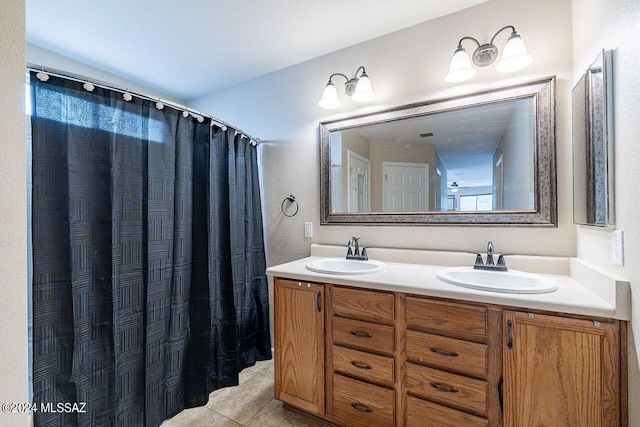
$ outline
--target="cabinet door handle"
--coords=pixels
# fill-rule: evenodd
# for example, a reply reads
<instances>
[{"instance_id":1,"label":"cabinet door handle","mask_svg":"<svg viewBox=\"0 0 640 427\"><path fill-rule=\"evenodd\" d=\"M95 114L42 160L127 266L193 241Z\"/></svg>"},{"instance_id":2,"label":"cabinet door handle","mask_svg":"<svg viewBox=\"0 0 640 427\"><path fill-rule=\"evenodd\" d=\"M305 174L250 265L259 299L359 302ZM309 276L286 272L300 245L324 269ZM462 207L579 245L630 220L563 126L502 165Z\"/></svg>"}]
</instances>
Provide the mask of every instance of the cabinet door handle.
<instances>
[{"instance_id":1,"label":"cabinet door handle","mask_svg":"<svg viewBox=\"0 0 640 427\"><path fill-rule=\"evenodd\" d=\"M508 340L507 345L508 349L512 349L513 347L513 324L511 320L508 320L507 323L507 328Z\"/></svg>"},{"instance_id":2,"label":"cabinet door handle","mask_svg":"<svg viewBox=\"0 0 640 427\"><path fill-rule=\"evenodd\" d=\"M319 290L317 293L317 297L316 301L318 313L322 311L321 300L321 293Z\"/></svg>"},{"instance_id":3,"label":"cabinet door handle","mask_svg":"<svg viewBox=\"0 0 640 427\"><path fill-rule=\"evenodd\" d=\"M351 406L357 411L363 413L369 413L373 412L373 409L369 407L359 403L351 403Z\"/></svg>"},{"instance_id":4,"label":"cabinet door handle","mask_svg":"<svg viewBox=\"0 0 640 427\"><path fill-rule=\"evenodd\" d=\"M371 338L372 336L370 333L357 331L356 330L352 330L351 329L350 334L359 338Z\"/></svg>"},{"instance_id":5,"label":"cabinet door handle","mask_svg":"<svg viewBox=\"0 0 640 427\"><path fill-rule=\"evenodd\" d=\"M372 366L367 364L355 361L351 361L350 363L357 368L361 369L370 370L372 369Z\"/></svg>"},{"instance_id":6,"label":"cabinet door handle","mask_svg":"<svg viewBox=\"0 0 640 427\"><path fill-rule=\"evenodd\" d=\"M458 353L454 352L449 352L437 349L438 348L433 347L429 347L429 351L436 354L447 357L458 357Z\"/></svg>"},{"instance_id":7,"label":"cabinet door handle","mask_svg":"<svg viewBox=\"0 0 640 427\"><path fill-rule=\"evenodd\" d=\"M430 386L440 392L454 393L458 393L458 389L454 387L446 387L439 384L435 382L430 382Z\"/></svg>"}]
</instances>

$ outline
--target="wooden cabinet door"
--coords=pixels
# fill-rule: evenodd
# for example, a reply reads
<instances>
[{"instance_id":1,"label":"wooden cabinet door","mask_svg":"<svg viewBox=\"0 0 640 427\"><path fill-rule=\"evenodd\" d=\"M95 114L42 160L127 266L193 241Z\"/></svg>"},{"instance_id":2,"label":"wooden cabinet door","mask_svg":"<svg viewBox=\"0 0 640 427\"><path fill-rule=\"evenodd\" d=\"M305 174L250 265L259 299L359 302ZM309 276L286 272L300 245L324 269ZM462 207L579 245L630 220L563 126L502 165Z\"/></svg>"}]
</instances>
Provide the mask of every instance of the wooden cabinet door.
<instances>
[{"instance_id":1,"label":"wooden cabinet door","mask_svg":"<svg viewBox=\"0 0 640 427\"><path fill-rule=\"evenodd\" d=\"M285 403L317 415L324 415L325 396L324 365L324 289L322 285L275 278L274 290L275 350L275 397Z\"/></svg>"},{"instance_id":2,"label":"wooden cabinet door","mask_svg":"<svg viewBox=\"0 0 640 427\"><path fill-rule=\"evenodd\" d=\"M620 369L618 352L620 336L617 323L601 323L587 320L505 311L503 324L504 392L504 425L516 427L537 426L617 426L620 422Z\"/></svg>"}]
</instances>

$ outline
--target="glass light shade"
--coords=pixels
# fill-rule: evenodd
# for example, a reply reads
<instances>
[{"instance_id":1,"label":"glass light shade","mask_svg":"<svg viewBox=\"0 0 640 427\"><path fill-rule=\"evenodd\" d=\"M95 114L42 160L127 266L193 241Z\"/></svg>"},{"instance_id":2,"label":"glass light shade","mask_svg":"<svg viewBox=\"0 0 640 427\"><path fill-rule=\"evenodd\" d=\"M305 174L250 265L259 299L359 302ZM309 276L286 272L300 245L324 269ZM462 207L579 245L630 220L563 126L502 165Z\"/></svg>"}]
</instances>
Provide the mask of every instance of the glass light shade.
<instances>
[{"instance_id":1,"label":"glass light shade","mask_svg":"<svg viewBox=\"0 0 640 427\"><path fill-rule=\"evenodd\" d=\"M450 64L449 73L445 77L445 81L450 82L459 82L467 80L476 75L477 71L472 66L470 58L465 49L459 46L456 50Z\"/></svg>"},{"instance_id":2,"label":"glass light shade","mask_svg":"<svg viewBox=\"0 0 640 427\"><path fill-rule=\"evenodd\" d=\"M351 97L351 99L357 102L369 102L375 100L375 95L372 90L372 86L370 80L366 74L362 74L362 76L358 80L355 91Z\"/></svg>"},{"instance_id":3,"label":"glass light shade","mask_svg":"<svg viewBox=\"0 0 640 427\"><path fill-rule=\"evenodd\" d=\"M335 109L341 106L341 102L338 97L337 91L333 83L329 82L324 89L322 97L318 103L321 108L328 109Z\"/></svg>"},{"instance_id":4,"label":"glass light shade","mask_svg":"<svg viewBox=\"0 0 640 427\"><path fill-rule=\"evenodd\" d=\"M496 67L496 71L503 73L516 71L522 69L531 64L533 60L532 56L528 54L526 47L519 35L515 34L510 36L504 48L501 60Z\"/></svg>"}]
</instances>

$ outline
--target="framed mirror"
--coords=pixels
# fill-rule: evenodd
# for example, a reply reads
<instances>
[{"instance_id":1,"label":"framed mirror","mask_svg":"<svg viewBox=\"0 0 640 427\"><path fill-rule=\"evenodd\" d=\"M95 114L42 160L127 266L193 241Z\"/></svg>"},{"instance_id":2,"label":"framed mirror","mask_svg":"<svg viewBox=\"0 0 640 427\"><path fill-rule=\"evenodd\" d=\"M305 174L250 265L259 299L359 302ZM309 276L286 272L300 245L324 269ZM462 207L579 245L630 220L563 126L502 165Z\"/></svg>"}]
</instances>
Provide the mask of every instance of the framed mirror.
<instances>
[{"instance_id":1,"label":"framed mirror","mask_svg":"<svg viewBox=\"0 0 640 427\"><path fill-rule=\"evenodd\" d=\"M613 225L614 221L613 114L612 77L613 51L603 51L582 76L572 91L573 145L573 207L575 224L605 227Z\"/></svg>"},{"instance_id":2,"label":"framed mirror","mask_svg":"<svg viewBox=\"0 0 640 427\"><path fill-rule=\"evenodd\" d=\"M321 154L321 224L353 224L534 226L557 227L555 143L555 78L551 78L488 91L404 106L375 113L328 122L320 123Z\"/></svg>"}]
</instances>

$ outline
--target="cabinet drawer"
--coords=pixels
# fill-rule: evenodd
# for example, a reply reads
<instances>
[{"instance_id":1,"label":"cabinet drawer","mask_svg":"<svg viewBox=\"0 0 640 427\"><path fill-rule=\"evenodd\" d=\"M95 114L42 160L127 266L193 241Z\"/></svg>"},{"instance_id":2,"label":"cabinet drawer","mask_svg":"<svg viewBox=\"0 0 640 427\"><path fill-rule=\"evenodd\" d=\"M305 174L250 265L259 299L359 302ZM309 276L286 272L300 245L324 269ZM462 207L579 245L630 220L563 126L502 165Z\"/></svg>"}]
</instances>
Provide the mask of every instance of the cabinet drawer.
<instances>
[{"instance_id":1,"label":"cabinet drawer","mask_svg":"<svg viewBox=\"0 0 640 427\"><path fill-rule=\"evenodd\" d=\"M411 393L443 403L448 403L458 407L468 409L484 415L486 415L487 383L483 381L473 379L459 375L445 372L435 369L409 363L407 367L407 390Z\"/></svg>"},{"instance_id":2,"label":"cabinet drawer","mask_svg":"<svg viewBox=\"0 0 640 427\"><path fill-rule=\"evenodd\" d=\"M371 354L361 351L338 346L333 346L333 367L335 371L362 379L362 380L379 383L389 387L393 387L393 380L394 362L393 358Z\"/></svg>"},{"instance_id":3,"label":"cabinet drawer","mask_svg":"<svg viewBox=\"0 0 640 427\"><path fill-rule=\"evenodd\" d=\"M462 426L469 427L484 427L488 426L488 421L482 418L430 402L426 401L411 396L407 396L407 406L406 427L458 427Z\"/></svg>"},{"instance_id":4,"label":"cabinet drawer","mask_svg":"<svg viewBox=\"0 0 640 427\"><path fill-rule=\"evenodd\" d=\"M485 338L487 333L487 309L483 307L473 306L455 303L442 302L410 297L407 297L407 324L408 328L426 329L430 331L435 331L446 335L450 333L462 335L467 335L479 338Z\"/></svg>"},{"instance_id":5,"label":"cabinet drawer","mask_svg":"<svg viewBox=\"0 0 640 427\"><path fill-rule=\"evenodd\" d=\"M483 378L487 378L487 345L476 343L409 330L407 332L407 356L410 361L419 362L439 367L456 371L477 377Z\"/></svg>"},{"instance_id":6,"label":"cabinet drawer","mask_svg":"<svg viewBox=\"0 0 640 427\"><path fill-rule=\"evenodd\" d=\"M355 426L368 427L373 426L394 426L394 408L395 404L394 391L357 380L334 374L333 379L333 414L336 421L347 426Z\"/></svg>"},{"instance_id":7,"label":"cabinet drawer","mask_svg":"<svg viewBox=\"0 0 640 427\"><path fill-rule=\"evenodd\" d=\"M394 316L394 297L392 293L337 287L332 288L332 301L334 313L337 315L364 320L368 320L381 323L392 323Z\"/></svg>"},{"instance_id":8,"label":"cabinet drawer","mask_svg":"<svg viewBox=\"0 0 640 427\"><path fill-rule=\"evenodd\" d=\"M338 317L333 317L333 343L368 351L372 351L392 356L394 349L394 331L392 326L382 325L373 323Z\"/></svg>"}]
</instances>

